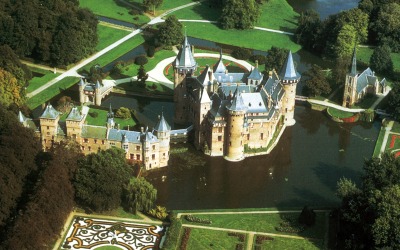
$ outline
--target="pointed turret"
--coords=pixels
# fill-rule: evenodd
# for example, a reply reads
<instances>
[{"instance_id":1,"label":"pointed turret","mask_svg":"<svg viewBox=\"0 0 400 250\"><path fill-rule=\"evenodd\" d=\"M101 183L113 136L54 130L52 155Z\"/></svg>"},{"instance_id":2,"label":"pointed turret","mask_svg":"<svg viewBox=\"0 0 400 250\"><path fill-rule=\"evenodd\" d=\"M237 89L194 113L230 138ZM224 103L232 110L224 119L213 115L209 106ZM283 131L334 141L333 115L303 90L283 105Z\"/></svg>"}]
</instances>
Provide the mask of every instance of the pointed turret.
<instances>
[{"instance_id":1,"label":"pointed turret","mask_svg":"<svg viewBox=\"0 0 400 250\"><path fill-rule=\"evenodd\" d=\"M76 106L72 108L69 114L66 119L67 120L80 121L82 120L82 116L80 112Z\"/></svg>"},{"instance_id":2,"label":"pointed turret","mask_svg":"<svg viewBox=\"0 0 400 250\"><path fill-rule=\"evenodd\" d=\"M101 86L100 81L99 83L98 79L94 87L95 89L99 89Z\"/></svg>"},{"instance_id":3,"label":"pointed turret","mask_svg":"<svg viewBox=\"0 0 400 250\"><path fill-rule=\"evenodd\" d=\"M197 67L197 63L194 58L194 56L192 52L191 47L188 41L187 36L185 36L184 41L175 60L174 64L175 65L173 66L181 71L189 72L187 71L195 71Z\"/></svg>"},{"instance_id":4,"label":"pointed turret","mask_svg":"<svg viewBox=\"0 0 400 250\"><path fill-rule=\"evenodd\" d=\"M293 58L291 51L289 51L289 53L284 65L283 66L280 76L281 79L283 84L287 84L296 83L300 80L301 75L295 70Z\"/></svg>"},{"instance_id":5,"label":"pointed turret","mask_svg":"<svg viewBox=\"0 0 400 250\"><path fill-rule=\"evenodd\" d=\"M20 123L24 124L27 119L22 113L20 110L18 114L18 119Z\"/></svg>"},{"instance_id":6,"label":"pointed turret","mask_svg":"<svg viewBox=\"0 0 400 250\"><path fill-rule=\"evenodd\" d=\"M350 76L354 76L353 77L357 75L357 65L356 52L356 48L354 48L352 62L350 74Z\"/></svg>"},{"instance_id":7,"label":"pointed turret","mask_svg":"<svg viewBox=\"0 0 400 250\"><path fill-rule=\"evenodd\" d=\"M222 56L222 49L220 49L220 57L218 63L214 65L213 69L214 73L224 73L226 72L226 68L224 64L223 65Z\"/></svg>"},{"instance_id":8,"label":"pointed turret","mask_svg":"<svg viewBox=\"0 0 400 250\"><path fill-rule=\"evenodd\" d=\"M83 78L81 78L78 84L78 86L84 86L85 84L83 80Z\"/></svg>"},{"instance_id":9,"label":"pointed turret","mask_svg":"<svg viewBox=\"0 0 400 250\"><path fill-rule=\"evenodd\" d=\"M201 104L207 103L211 103L210 97L209 96L205 88L204 89L203 87L201 96L200 101Z\"/></svg>"},{"instance_id":10,"label":"pointed turret","mask_svg":"<svg viewBox=\"0 0 400 250\"><path fill-rule=\"evenodd\" d=\"M49 103L46 107L45 111L43 113L40 117L41 118L54 119L58 118L58 117L60 113L61 112L59 112L53 108L51 104Z\"/></svg>"},{"instance_id":11,"label":"pointed turret","mask_svg":"<svg viewBox=\"0 0 400 250\"><path fill-rule=\"evenodd\" d=\"M158 122L155 126L154 129L158 132L166 132L171 130L171 128L167 121L165 119L163 114L162 112L160 118Z\"/></svg>"},{"instance_id":12,"label":"pointed turret","mask_svg":"<svg viewBox=\"0 0 400 250\"><path fill-rule=\"evenodd\" d=\"M112 110L111 103L110 104L109 112L107 114L107 128L113 128L115 127L114 114Z\"/></svg>"}]
</instances>

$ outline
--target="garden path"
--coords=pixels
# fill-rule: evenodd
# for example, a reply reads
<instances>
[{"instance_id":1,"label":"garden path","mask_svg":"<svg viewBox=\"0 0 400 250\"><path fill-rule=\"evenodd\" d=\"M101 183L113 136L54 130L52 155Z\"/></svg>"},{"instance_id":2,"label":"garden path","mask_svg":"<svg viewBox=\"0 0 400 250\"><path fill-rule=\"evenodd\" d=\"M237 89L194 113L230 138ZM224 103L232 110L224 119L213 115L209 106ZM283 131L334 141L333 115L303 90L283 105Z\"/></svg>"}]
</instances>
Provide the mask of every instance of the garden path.
<instances>
[{"instance_id":1,"label":"garden path","mask_svg":"<svg viewBox=\"0 0 400 250\"><path fill-rule=\"evenodd\" d=\"M28 66L35 68L37 68L50 71L53 72L56 70L56 73L64 73L65 71L65 70L57 68L50 67L46 65L33 63L25 60L20 60L21 62L22 63Z\"/></svg>"},{"instance_id":2,"label":"garden path","mask_svg":"<svg viewBox=\"0 0 400 250\"><path fill-rule=\"evenodd\" d=\"M388 138L394 123L394 121L389 121L389 122L385 129L385 133L383 141L381 147L380 152L378 157L382 156L381 155L385 150Z\"/></svg>"}]
</instances>

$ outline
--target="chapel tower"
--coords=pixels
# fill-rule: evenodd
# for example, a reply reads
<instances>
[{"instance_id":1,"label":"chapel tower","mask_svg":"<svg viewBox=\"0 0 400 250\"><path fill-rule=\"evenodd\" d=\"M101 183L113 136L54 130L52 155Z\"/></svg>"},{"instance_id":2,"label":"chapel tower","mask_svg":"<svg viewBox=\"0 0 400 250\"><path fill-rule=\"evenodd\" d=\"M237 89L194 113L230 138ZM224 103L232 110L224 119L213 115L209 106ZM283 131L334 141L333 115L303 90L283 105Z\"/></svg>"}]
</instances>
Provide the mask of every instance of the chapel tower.
<instances>
[{"instance_id":1,"label":"chapel tower","mask_svg":"<svg viewBox=\"0 0 400 250\"><path fill-rule=\"evenodd\" d=\"M354 48L352 62L351 68L350 72L346 74L346 79L344 88L344 92L342 106L347 107L349 107L355 103L356 97L356 91L358 76L357 69L356 48Z\"/></svg>"}]
</instances>

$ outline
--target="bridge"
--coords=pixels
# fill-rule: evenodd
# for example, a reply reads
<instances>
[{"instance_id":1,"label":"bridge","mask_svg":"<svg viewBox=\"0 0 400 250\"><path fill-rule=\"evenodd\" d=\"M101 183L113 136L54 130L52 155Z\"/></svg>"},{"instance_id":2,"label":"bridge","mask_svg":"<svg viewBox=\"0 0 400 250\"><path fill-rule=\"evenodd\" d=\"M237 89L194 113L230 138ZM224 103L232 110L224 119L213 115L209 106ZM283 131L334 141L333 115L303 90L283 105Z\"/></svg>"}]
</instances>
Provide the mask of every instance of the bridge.
<instances>
[{"instance_id":1,"label":"bridge","mask_svg":"<svg viewBox=\"0 0 400 250\"><path fill-rule=\"evenodd\" d=\"M182 142L187 142L188 136L188 135L193 129L193 125L192 125L185 129L171 130L170 133L170 138L171 142L175 143Z\"/></svg>"},{"instance_id":2,"label":"bridge","mask_svg":"<svg viewBox=\"0 0 400 250\"><path fill-rule=\"evenodd\" d=\"M303 101L303 102L307 101L308 97L304 96L296 95L295 98L296 101Z\"/></svg>"}]
</instances>

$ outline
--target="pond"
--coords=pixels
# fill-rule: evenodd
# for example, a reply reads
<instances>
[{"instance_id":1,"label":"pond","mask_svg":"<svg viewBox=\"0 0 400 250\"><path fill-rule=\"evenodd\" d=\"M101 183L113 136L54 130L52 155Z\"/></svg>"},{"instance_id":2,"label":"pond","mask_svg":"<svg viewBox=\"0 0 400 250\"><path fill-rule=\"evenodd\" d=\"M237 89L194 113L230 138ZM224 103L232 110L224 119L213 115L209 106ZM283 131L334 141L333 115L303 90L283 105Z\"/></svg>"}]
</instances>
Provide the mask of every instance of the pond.
<instances>
[{"instance_id":1,"label":"pond","mask_svg":"<svg viewBox=\"0 0 400 250\"><path fill-rule=\"evenodd\" d=\"M358 5L359 0L287 0L290 5L292 6L295 11L301 13L301 12L309 9L313 9L319 13L321 19L324 19L330 15L335 14L341 11L353 8Z\"/></svg>"}]
</instances>

